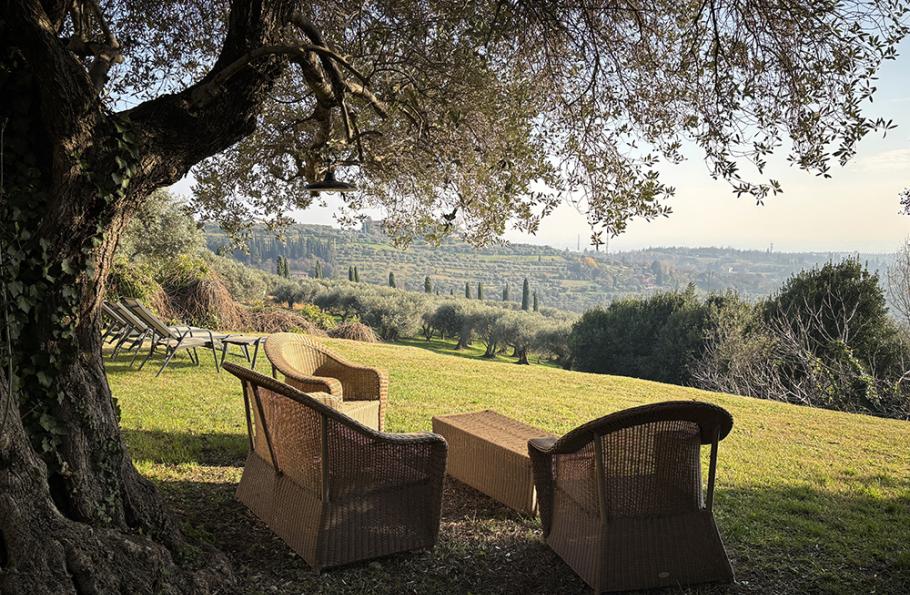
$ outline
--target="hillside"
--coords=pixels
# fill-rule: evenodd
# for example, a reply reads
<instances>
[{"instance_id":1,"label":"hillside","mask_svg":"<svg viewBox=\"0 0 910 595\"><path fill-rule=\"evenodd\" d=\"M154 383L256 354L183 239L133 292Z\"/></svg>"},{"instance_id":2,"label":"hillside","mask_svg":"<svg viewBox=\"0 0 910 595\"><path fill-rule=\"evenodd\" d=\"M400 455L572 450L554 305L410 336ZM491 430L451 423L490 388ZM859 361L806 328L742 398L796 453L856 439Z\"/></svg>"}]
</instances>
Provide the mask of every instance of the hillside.
<instances>
[{"instance_id":1,"label":"hillside","mask_svg":"<svg viewBox=\"0 0 910 595\"><path fill-rule=\"evenodd\" d=\"M612 254L591 251L575 252L528 244L508 244L479 248L450 239L435 247L419 240L404 249L393 247L375 222L367 222L360 231L342 230L327 226L295 225L286 230L283 240L278 240L266 229L256 229L246 251L229 249L228 239L216 227L206 229L208 245L213 251L225 253L246 264L272 271L279 255L288 257L292 275L313 276L318 260L324 277L347 278L349 266L357 266L361 281L385 285L390 271L395 273L398 286L422 291L425 276L430 275L439 293L463 295L465 282L471 283L474 293L478 282L483 283L486 298L500 298L507 283L511 300L520 300L523 279L528 278L533 290L537 290L542 304L566 310L582 311L625 296L640 295L662 289L681 288L692 282L704 293L734 289L750 299L765 296L778 288L791 274L829 260L839 260L849 255L842 253L785 253L714 248L657 248ZM884 254L858 254L872 270L884 270L892 256Z\"/></svg>"},{"instance_id":2,"label":"hillside","mask_svg":"<svg viewBox=\"0 0 910 595\"><path fill-rule=\"evenodd\" d=\"M732 591L745 593L860 592L898 593L910 583L910 436L907 423L714 393L631 379L441 355L417 347L325 340L334 350L356 361L385 368L390 376L389 431L428 431L432 415L490 408L559 434L589 419L633 405L672 399L701 399L726 407L735 417L734 430L720 447L715 510L738 580ZM206 361L198 368L181 355L159 379L153 379L154 365L140 371L128 369L125 357L108 363L108 375L122 412L121 422L131 454L141 472L155 481L178 511L186 534L215 543L230 555L245 588L261 592L582 592L582 584L542 543L537 520L517 515L455 482L447 482L440 539L434 550L315 575L232 498L247 446L239 380L223 372L219 377Z\"/></svg>"}]
</instances>

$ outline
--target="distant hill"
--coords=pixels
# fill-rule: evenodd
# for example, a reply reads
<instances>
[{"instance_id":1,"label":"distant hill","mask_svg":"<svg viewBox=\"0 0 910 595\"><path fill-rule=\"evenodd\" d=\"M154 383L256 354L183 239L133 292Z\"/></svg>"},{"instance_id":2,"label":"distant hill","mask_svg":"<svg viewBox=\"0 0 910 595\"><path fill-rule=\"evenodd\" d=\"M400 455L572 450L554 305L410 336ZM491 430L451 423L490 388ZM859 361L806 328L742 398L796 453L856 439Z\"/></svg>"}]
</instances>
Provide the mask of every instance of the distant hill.
<instances>
[{"instance_id":1,"label":"distant hill","mask_svg":"<svg viewBox=\"0 0 910 595\"><path fill-rule=\"evenodd\" d=\"M510 300L520 301L523 279L528 278L532 289L537 291L542 305L575 311L582 311L618 298L683 287L692 282L702 292L715 292L732 289L749 298L763 297L776 290L792 274L830 260L836 261L851 256L857 257L871 269L883 273L894 255L832 252L828 253L790 253L722 248L685 248L665 247L607 254L591 251L577 252L527 244L505 244L477 249L466 243L449 239L437 247L418 240L404 250L392 246L376 222L369 221L358 231L336 229L328 226L297 224L287 229L281 241L265 228L255 230L246 250L230 250L227 237L217 228L206 228L208 248L258 268L274 271L276 258L280 255L288 258L292 276L314 276L318 259L323 277L347 279L349 267L357 266L360 280L377 284L386 284L389 272L394 272L398 288L423 291L425 275L431 276L436 292L463 296L465 282L471 283L473 295L479 281L487 299L501 297L504 285L508 284Z\"/></svg>"}]
</instances>

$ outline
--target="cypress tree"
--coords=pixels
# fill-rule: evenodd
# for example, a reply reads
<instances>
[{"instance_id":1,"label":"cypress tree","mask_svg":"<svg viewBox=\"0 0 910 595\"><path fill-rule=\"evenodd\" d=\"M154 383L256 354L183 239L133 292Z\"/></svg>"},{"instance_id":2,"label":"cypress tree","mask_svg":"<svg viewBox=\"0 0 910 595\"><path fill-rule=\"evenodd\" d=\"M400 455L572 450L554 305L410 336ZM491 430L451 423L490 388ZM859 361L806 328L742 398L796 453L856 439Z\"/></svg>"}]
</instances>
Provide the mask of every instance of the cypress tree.
<instances>
[{"instance_id":1,"label":"cypress tree","mask_svg":"<svg viewBox=\"0 0 910 595\"><path fill-rule=\"evenodd\" d=\"M534 313L539 311L539 307L538 294L536 290L533 293L533 309Z\"/></svg>"},{"instance_id":2,"label":"cypress tree","mask_svg":"<svg viewBox=\"0 0 910 595\"><path fill-rule=\"evenodd\" d=\"M354 280L354 276L353 267L351 266L349 266L348 275L348 280L351 282L355 281Z\"/></svg>"},{"instance_id":3,"label":"cypress tree","mask_svg":"<svg viewBox=\"0 0 910 595\"><path fill-rule=\"evenodd\" d=\"M478 282L477 287L477 299L479 300L483 300L483 287L481 282Z\"/></svg>"},{"instance_id":4,"label":"cypress tree","mask_svg":"<svg viewBox=\"0 0 910 595\"><path fill-rule=\"evenodd\" d=\"M358 267L356 266L354 266L354 272L353 270L354 278L354 282L358 282L360 281Z\"/></svg>"},{"instance_id":5,"label":"cypress tree","mask_svg":"<svg viewBox=\"0 0 910 595\"><path fill-rule=\"evenodd\" d=\"M276 259L276 274L283 277L284 276L283 271L283 264L282 259L279 255Z\"/></svg>"},{"instance_id":6,"label":"cypress tree","mask_svg":"<svg viewBox=\"0 0 910 595\"><path fill-rule=\"evenodd\" d=\"M425 293L429 294L432 293L432 282L429 276L425 277L424 285L424 289Z\"/></svg>"},{"instance_id":7,"label":"cypress tree","mask_svg":"<svg viewBox=\"0 0 910 595\"><path fill-rule=\"evenodd\" d=\"M321 261L317 259L315 263L315 278L320 279L322 276Z\"/></svg>"},{"instance_id":8,"label":"cypress tree","mask_svg":"<svg viewBox=\"0 0 910 595\"><path fill-rule=\"evenodd\" d=\"M510 284L506 283L502 291L502 301L508 301L509 299L509 285Z\"/></svg>"},{"instance_id":9,"label":"cypress tree","mask_svg":"<svg viewBox=\"0 0 910 595\"><path fill-rule=\"evenodd\" d=\"M393 288L397 288L394 274L395 273L390 271L389 274L388 279L388 283L389 287Z\"/></svg>"},{"instance_id":10,"label":"cypress tree","mask_svg":"<svg viewBox=\"0 0 910 595\"><path fill-rule=\"evenodd\" d=\"M523 283L522 298L522 310L528 311L530 306L530 293L529 282L527 278L525 278Z\"/></svg>"},{"instance_id":11,"label":"cypress tree","mask_svg":"<svg viewBox=\"0 0 910 595\"><path fill-rule=\"evenodd\" d=\"M471 293L470 286L468 282L465 282L465 298L470 299L471 297Z\"/></svg>"}]
</instances>

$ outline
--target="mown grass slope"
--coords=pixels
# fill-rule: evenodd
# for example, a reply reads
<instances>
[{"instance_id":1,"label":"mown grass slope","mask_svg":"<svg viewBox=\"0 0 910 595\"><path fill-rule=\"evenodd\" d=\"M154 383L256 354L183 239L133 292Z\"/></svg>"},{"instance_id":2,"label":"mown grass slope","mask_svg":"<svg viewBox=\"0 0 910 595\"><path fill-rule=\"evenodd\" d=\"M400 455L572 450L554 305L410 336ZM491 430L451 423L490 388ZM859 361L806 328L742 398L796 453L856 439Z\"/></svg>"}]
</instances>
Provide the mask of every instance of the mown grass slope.
<instances>
[{"instance_id":1,"label":"mown grass slope","mask_svg":"<svg viewBox=\"0 0 910 595\"><path fill-rule=\"evenodd\" d=\"M415 347L326 340L327 345L349 358L390 371L390 400L387 421L389 431L429 430L432 415L489 408L559 434L587 420L630 406L665 400L688 399L708 401L726 407L735 418L734 430L720 447L715 512L738 578L732 592L905 592L910 584L910 423L807 408L638 380L444 355ZM217 375L209 357L199 368L180 358L157 380L152 365L139 373L117 359L108 364L108 375L122 411L122 427L138 469L157 483L176 507L186 531L221 547L233 558L245 590L289 592L383 592L401 589L411 592L577 592L584 587L541 541L538 520L522 517L451 481L447 483L440 543L434 550L315 575L231 498L247 448L239 382L227 373Z\"/></svg>"}]
</instances>

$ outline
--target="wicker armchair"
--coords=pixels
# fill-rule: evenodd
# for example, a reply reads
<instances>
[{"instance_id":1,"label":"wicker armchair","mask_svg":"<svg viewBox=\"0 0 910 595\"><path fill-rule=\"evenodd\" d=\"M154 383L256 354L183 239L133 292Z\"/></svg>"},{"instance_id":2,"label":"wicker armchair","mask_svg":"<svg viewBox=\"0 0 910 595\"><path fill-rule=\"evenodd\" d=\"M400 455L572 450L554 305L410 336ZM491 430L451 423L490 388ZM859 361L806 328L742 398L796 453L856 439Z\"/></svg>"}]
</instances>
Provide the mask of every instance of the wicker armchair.
<instances>
[{"instance_id":1,"label":"wicker armchair","mask_svg":"<svg viewBox=\"0 0 910 595\"><path fill-rule=\"evenodd\" d=\"M276 370L284 375L286 383L304 392L323 392L338 398L333 403L334 407L367 426L380 431L384 429L384 417L388 391L388 378L384 371L351 363L332 353L303 335L290 333L277 333L269 336L265 344L265 353L272 366L272 375L276 377Z\"/></svg>"},{"instance_id":2,"label":"wicker armchair","mask_svg":"<svg viewBox=\"0 0 910 595\"><path fill-rule=\"evenodd\" d=\"M597 593L604 591L633 590L707 582L731 582L734 576L712 513L718 442L731 431L733 419L723 408L699 402L666 402L624 410L582 425L560 438L531 439L529 445L545 541ZM703 491L700 445L711 444L707 486Z\"/></svg>"},{"instance_id":3,"label":"wicker armchair","mask_svg":"<svg viewBox=\"0 0 910 595\"><path fill-rule=\"evenodd\" d=\"M435 545L438 532L447 448L445 440L437 434L388 434L374 431L324 404L330 395L311 396L267 376L231 363L224 363L223 368L242 380L250 449L236 497L316 570Z\"/></svg>"}]
</instances>

